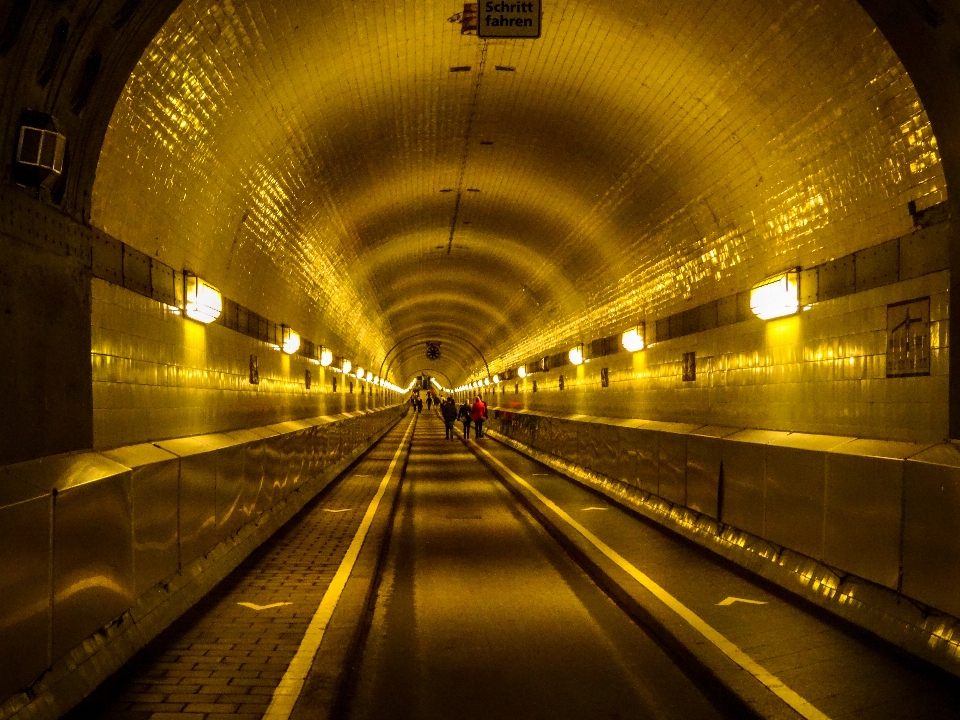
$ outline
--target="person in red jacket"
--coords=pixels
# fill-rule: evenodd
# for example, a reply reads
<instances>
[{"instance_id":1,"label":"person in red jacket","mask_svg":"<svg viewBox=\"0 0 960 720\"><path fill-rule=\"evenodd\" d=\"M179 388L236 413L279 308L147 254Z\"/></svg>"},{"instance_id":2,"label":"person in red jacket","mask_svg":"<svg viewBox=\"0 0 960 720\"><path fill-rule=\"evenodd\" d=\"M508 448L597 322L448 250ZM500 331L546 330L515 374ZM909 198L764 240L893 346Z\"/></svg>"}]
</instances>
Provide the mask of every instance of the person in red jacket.
<instances>
[{"instance_id":1,"label":"person in red jacket","mask_svg":"<svg viewBox=\"0 0 960 720\"><path fill-rule=\"evenodd\" d=\"M486 418L487 412L485 403L482 400L480 396L477 396L471 408L471 416L475 429L475 439L479 439L483 437L483 423Z\"/></svg>"}]
</instances>

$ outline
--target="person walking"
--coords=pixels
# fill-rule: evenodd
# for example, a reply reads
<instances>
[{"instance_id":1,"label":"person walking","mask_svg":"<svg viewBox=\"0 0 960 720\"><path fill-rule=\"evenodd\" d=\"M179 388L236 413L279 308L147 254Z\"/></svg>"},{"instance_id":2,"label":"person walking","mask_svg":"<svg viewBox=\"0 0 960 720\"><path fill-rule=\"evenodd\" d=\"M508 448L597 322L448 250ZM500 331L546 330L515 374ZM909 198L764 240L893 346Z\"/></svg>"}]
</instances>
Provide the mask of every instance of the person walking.
<instances>
[{"instance_id":1,"label":"person walking","mask_svg":"<svg viewBox=\"0 0 960 720\"><path fill-rule=\"evenodd\" d=\"M483 437L483 424L486 417L486 405L482 400L482 399L479 395L475 397L475 401L471 408L471 416L475 429L475 438L479 439Z\"/></svg>"},{"instance_id":2,"label":"person walking","mask_svg":"<svg viewBox=\"0 0 960 720\"><path fill-rule=\"evenodd\" d=\"M423 405L423 400L418 396L416 400L416 410L418 414L422 413Z\"/></svg>"},{"instance_id":3,"label":"person walking","mask_svg":"<svg viewBox=\"0 0 960 720\"><path fill-rule=\"evenodd\" d=\"M457 418L457 408L455 402L452 397L448 397L441 405L441 414L445 424L446 435L446 439L455 439L454 432L454 423Z\"/></svg>"},{"instance_id":4,"label":"person walking","mask_svg":"<svg viewBox=\"0 0 960 720\"><path fill-rule=\"evenodd\" d=\"M457 418L463 422L463 429L464 439L469 439L471 423L471 407L466 399L465 399L463 403L459 408Z\"/></svg>"}]
</instances>

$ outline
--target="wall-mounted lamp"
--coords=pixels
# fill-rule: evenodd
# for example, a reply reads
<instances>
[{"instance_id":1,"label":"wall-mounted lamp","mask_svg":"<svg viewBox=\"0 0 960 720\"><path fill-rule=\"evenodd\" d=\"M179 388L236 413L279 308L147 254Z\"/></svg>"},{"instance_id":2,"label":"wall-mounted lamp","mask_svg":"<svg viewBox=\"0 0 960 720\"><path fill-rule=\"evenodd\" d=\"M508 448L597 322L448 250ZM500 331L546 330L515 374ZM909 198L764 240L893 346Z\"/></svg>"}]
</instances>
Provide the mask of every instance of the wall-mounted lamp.
<instances>
[{"instance_id":1,"label":"wall-mounted lamp","mask_svg":"<svg viewBox=\"0 0 960 720\"><path fill-rule=\"evenodd\" d=\"M349 374L352 369L352 363L348 359L344 358L342 362L342 366L341 369L344 374Z\"/></svg>"},{"instance_id":2,"label":"wall-mounted lamp","mask_svg":"<svg viewBox=\"0 0 960 720\"><path fill-rule=\"evenodd\" d=\"M491 381L490 380L489 378L485 378L483 382L484 387L485 386L489 386Z\"/></svg>"},{"instance_id":3,"label":"wall-mounted lamp","mask_svg":"<svg viewBox=\"0 0 960 720\"><path fill-rule=\"evenodd\" d=\"M355 375L358 379L363 380L365 375L365 371L362 367L358 367L356 371Z\"/></svg>"},{"instance_id":4,"label":"wall-mounted lamp","mask_svg":"<svg viewBox=\"0 0 960 720\"><path fill-rule=\"evenodd\" d=\"M584 361L583 345L581 344L571 349L568 354L568 357L571 363L575 365L581 365Z\"/></svg>"},{"instance_id":5,"label":"wall-mounted lamp","mask_svg":"<svg viewBox=\"0 0 960 720\"><path fill-rule=\"evenodd\" d=\"M517 372L519 377L522 378L526 378L527 374L526 367L524 366L520 366L522 367L519 367Z\"/></svg>"},{"instance_id":6,"label":"wall-mounted lamp","mask_svg":"<svg viewBox=\"0 0 960 720\"><path fill-rule=\"evenodd\" d=\"M750 306L755 315L762 319L767 320L787 316L797 313L800 307L799 296L799 270L789 270L767 279L755 286L750 292Z\"/></svg>"},{"instance_id":7,"label":"wall-mounted lamp","mask_svg":"<svg viewBox=\"0 0 960 720\"><path fill-rule=\"evenodd\" d=\"M300 349L301 339L299 334L292 330L289 326L281 325L281 348L284 353L290 355L295 353Z\"/></svg>"},{"instance_id":8,"label":"wall-mounted lamp","mask_svg":"<svg viewBox=\"0 0 960 720\"><path fill-rule=\"evenodd\" d=\"M334 356L330 350L323 347L321 347L320 352L320 364L324 367L330 366L332 364Z\"/></svg>"},{"instance_id":9,"label":"wall-mounted lamp","mask_svg":"<svg viewBox=\"0 0 960 720\"><path fill-rule=\"evenodd\" d=\"M500 378L499 375L494 375L493 378L493 382L498 384L500 382Z\"/></svg>"},{"instance_id":10,"label":"wall-mounted lamp","mask_svg":"<svg viewBox=\"0 0 960 720\"><path fill-rule=\"evenodd\" d=\"M66 137L59 133L56 120L52 116L35 111L24 111L21 115L21 123L13 174L14 181L24 186L51 188L63 173L66 148Z\"/></svg>"},{"instance_id":11,"label":"wall-mounted lamp","mask_svg":"<svg viewBox=\"0 0 960 720\"><path fill-rule=\"evenodd\" d=\"M374 377L372 372L368 371L366 374L366 379L368 382L372 382Z\"/></svg>"},{"instance_id":12,"label":"wall-mounted lamp","mask_svg":"<svg viewBox=\"0 0 960 720\"><path fill-rule=\"evenodd\" d=\"M640 323L636 328L633 328L623 333L621 339L622 346L629 352L637 352L643 350L645 346L645 327L644 323Z\"/></svg>"},{"instance_id":13,"label":"wall-mounted lamp","mask_svg":"<svg viewBox=\"0 0 960 720\"><path fill-rule=\"evenodd\" d=\"M184 272L184 311L187 317L205 324L212 322L218 318L222 311L222 296L218 290L195 275Z\"/></svg>"}]
</instances>

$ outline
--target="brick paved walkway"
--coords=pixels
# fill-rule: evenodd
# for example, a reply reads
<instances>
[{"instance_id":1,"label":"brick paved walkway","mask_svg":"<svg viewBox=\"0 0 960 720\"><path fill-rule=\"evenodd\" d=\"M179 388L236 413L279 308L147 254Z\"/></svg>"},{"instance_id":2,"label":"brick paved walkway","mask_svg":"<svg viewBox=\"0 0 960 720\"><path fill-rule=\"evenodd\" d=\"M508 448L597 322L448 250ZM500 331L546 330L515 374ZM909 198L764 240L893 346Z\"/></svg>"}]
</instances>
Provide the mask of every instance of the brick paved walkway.
<instances>
[{"instance_id":1,"label":"brick paved walkway","mask_svg":"<svg viewBox=\"0 0 960 720\"><path fill-rule=\"evenodd\" d=\"M198 720L209 717L262 718L274 691L292 659L328 585L336 571L409 423L401 420L342 480L320 495L191 610L139 654L134 660L67 716L71 720L102 718L113 720ZM260 610L238 604L247 602L261 607L279 603L284 605Z\"/></svg>"}]
</instances>

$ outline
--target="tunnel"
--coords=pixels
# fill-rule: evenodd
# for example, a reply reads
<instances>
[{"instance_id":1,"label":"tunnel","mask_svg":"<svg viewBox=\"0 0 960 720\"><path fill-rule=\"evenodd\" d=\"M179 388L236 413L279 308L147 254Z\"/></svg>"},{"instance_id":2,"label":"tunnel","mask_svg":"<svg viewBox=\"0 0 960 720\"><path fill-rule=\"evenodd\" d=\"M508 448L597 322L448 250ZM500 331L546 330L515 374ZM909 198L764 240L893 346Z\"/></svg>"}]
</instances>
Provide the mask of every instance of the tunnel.
<instances>
[{"instance_id":1,"label":"tunnel","mask_svg":"<svg viewBox=\"0 0 960 720\"><path fill-rule=\"evenodd\" d=\"M949 354L960 258L960 5L954 0L539 0L520 2L274 0L1 0L0 5L0 143L0 319L7 381L0 416L0 719L184 717L956 717L960 690L960 360ZM276 640L254 671L252 633Z\"/></svg>"}]
</instances>

